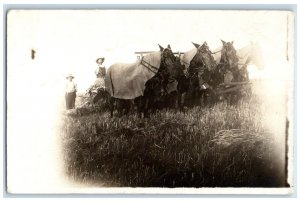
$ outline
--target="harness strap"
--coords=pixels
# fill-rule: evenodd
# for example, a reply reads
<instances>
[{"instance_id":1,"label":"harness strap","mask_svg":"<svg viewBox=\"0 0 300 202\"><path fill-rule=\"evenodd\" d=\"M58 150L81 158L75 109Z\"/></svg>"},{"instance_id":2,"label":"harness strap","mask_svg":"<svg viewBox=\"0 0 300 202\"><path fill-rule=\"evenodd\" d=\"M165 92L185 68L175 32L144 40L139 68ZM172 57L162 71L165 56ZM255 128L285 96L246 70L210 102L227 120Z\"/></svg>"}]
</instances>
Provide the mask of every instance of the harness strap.
<instances>
[{"instance_id":1,"label":"harness strap","mask_svg":"<svg viewBox=\"0 0 300 202\"><path fill-rule=\"evenodd\" d=\"M218 50L220 51L213 52L210 54L215 54L222 51L223 50Z\"/></svg>"},{"instance_id":2,"label":"harness strap","mask_svg":"<svg viewBox=\"0 0 300 202\"><path fill-rule=\"evenodd\" d=\"M157 70L157 71L160 69L152 65L144 60L143 61L143 57L142 56L141 63L142 65L152 72L156 74L157 72L153 70Z\"/></svg>"},{"instance_id":3,"label":"harness strap","mask_svg":"<svg viewBox=\"0 0 300 202\"><path fill-rule=\"evenodd\" d=\"M203 55L201 58L201 62L202 62L204 69L206 66L206 65L204 61L203 60Z\"/></svg>"},{"instance_id":4,"label":"harness strap","mask_svg":"<svg viewBox=\"0 0 300 202\"><path fill-rule=\"evenodd\" d=\"M172 78L168 78L168 83L172 83L176 81L176 79Z\"/></svg>"},{"instance_id":5,"label":"harness strap","mask_svg":"<svg viewBox=\"0 0 300 202\"><path fill-rule=\"evenodd\" d=\"M181 61L185 64L190 65L190 63L186 62L181 59L179 60Z\"/></svg>"}]
</instances>

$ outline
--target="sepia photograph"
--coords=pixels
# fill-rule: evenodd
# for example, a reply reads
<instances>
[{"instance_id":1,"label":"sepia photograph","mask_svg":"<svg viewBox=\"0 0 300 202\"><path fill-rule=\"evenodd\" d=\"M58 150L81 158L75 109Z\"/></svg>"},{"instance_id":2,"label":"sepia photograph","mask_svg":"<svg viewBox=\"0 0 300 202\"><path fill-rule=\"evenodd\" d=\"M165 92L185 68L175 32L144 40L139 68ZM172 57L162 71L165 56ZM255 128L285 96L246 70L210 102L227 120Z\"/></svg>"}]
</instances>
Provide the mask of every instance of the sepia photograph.
<instances>
[{"instance_id":1,"label":"sepia photograph","mask_svg":"<svg viewBox=\"0 0 300 202\"><path fill-rule=\"evenodd\" d=\"M6 75L7 95L6 174L6 191L11 194L110 193L228 193L291 194L293 189L293 161L295 57L294 12L281 10L196 10L120 9L66 10L10 9L6 17Z\"/></svg>"}]
</instances>

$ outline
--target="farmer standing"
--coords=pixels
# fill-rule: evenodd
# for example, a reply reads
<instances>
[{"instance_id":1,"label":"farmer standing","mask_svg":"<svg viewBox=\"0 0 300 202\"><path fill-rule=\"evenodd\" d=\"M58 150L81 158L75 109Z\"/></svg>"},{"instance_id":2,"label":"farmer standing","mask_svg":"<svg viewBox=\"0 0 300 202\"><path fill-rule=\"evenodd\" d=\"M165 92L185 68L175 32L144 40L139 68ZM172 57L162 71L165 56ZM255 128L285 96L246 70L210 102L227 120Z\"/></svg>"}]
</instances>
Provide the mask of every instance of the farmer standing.
<instances>
[{"instance_id":1,"label":"farmer standing","mask_svg":"<svg viewBox=\"0 0 300 202\"><path fill-rule=\"evenodd\" d=\"M65 92L66 107L67 111L69 109L74 109L75 107L75 101L76 97L77 87L76 83L73 81L74 77L72 74L68 74L66 78L67 80Z\"/></svg>"}]
</instances>

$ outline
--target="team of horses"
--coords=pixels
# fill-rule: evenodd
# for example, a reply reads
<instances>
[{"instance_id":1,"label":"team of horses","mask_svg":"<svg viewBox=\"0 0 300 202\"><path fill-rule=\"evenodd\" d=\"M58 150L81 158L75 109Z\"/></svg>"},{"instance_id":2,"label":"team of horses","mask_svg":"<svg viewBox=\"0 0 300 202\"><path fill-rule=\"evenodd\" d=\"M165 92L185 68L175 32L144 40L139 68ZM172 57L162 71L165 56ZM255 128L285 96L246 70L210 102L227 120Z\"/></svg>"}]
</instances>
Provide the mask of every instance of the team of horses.
<instances>
[{"instance_id":1,"label":"team of horses","mask_svg":"<svg viewBox=\"0 0 300 202\"><path fill-rule=\"evenodd\" d=\"M194 48L186 52L175 56L169 44L165 49L159 45L160 50L145 55L136 62L131 64L117 63L110 66L105 77L105 90L100 91L93 100L96 102L102 98L108 103L112 117L115 109L117 109L119 115L123 115L129 112L132 108L136 108L140 116L149 117L149 110L155 110L164 107L169 107L173 106L182 109L186 106L193 106L198 105L200 99L204 100L211 99L210 104L214 102L216 95L214 89L226 80L231 80L228 82L241 82L249 80L247 69L247 64L251 61L255 63L254 45L243 48L240 52L235 49L232 42L226 42L222 40L222 46L216 50L212 52L206 42L201 45L193 43ZM229 71L231 76L228 79L226 76Z\"/></svg>"}]
</instances>

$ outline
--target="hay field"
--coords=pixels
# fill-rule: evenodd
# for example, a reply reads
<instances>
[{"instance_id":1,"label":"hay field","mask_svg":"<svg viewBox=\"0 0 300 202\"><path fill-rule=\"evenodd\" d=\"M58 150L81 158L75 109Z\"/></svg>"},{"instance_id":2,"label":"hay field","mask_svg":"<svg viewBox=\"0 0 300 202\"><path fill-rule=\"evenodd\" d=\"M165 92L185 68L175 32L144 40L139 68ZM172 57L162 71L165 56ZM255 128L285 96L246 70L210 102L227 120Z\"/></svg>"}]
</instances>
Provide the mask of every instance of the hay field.
<instances>
[{"instance_id":1,"label":"hay field","mask_svg":"<svg viewBox=\"0 0 300 202\"><path fill-rule=\"evenodd\" d=\"M274 131L270 130L267 114L272 113L267 102L262 101L259 97L253 96L241 100L237 105L229 105L225 102L221 102L211 107L197 107L191 108L184 112L179 112L175 110L162 110L155 113L148 119L140 119L135 113L119 118L110 118L108 111L93 108L83 113L63 117L62 134L65 171L71 180L81 183L111 187L279 187L286 186L285 166L278 154L279 150L278 143L279 139L275 138ZM278 118L277 123L282 125L282 120Z\"/></svg>"}]
</instances>

